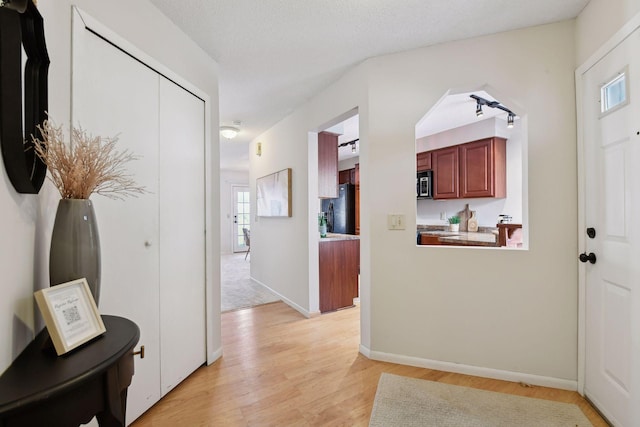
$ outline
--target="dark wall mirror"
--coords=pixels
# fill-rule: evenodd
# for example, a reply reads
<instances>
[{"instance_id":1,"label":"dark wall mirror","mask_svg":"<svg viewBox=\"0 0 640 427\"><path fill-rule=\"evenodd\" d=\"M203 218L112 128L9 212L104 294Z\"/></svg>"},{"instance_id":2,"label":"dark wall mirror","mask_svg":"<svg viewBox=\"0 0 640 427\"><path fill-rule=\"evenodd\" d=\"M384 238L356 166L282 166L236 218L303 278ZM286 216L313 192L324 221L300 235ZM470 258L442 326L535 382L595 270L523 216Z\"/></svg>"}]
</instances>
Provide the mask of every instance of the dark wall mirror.
<instances>
[{"instance_id":1,"label":"dark wall mirror","mask_svg":"<svg viewBox=\"0 0 640 427\"><path fill-rule=\"evenodd\" d=\"M39 137L37 126L45 120L48 106L48 91L47 86L49 61L44 34L43 20L32 0L0 0L0 142L3 160L8 177L18 193L35 194L39 192L46 175L46 166L34 152L31 136ZM27 61L22 61L25 54Z\"/></svg>"}]
</instances>

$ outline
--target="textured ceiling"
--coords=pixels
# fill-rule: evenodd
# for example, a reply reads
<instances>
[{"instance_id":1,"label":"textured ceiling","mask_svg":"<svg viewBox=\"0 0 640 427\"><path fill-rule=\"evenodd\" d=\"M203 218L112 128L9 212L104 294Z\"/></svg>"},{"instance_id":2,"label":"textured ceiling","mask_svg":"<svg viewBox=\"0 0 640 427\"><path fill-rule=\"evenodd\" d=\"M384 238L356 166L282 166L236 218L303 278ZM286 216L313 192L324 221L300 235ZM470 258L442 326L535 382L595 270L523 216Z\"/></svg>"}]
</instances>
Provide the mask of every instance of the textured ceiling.
<instances>
[{"instance_id":1,"label":"textured ceiling","mask_svg":"<svg viewBox=\"0 0 640 427\"><path fill-rule=\"evenodd\" d=\"M220 64L220 125L232 125L232 121L241 120L241 133L232 141L221 139L221 169L248 169L248 142L273 125L355 65L367 58L439 43L574 18L590 0L300 0L150 0Z\"/></svg>"}]
</instances>

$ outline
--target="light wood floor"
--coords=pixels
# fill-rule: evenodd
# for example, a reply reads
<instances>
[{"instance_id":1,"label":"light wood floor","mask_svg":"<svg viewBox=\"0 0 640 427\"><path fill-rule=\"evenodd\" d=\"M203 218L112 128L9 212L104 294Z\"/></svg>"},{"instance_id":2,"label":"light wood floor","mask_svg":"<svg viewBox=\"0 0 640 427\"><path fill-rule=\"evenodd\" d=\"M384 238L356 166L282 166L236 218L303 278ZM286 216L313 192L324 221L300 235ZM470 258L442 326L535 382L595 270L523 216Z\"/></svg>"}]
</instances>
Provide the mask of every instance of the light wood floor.
<instances>
[{"instance_id":1,"label":"light wood floor","mask_svg":"<svg viewBox=\"0 0 640 427\"><path fill-rule=\"evenodd\" d=\"M577 404L596 427L607 425L578 393L542 387L528 387L515 383L374 361L359 354L359 308L348 309L308 319L281 302L222 314L223 346L224 356L211 366L200 368L135 422L136 426L367 426L380 374L384 372L517 395L533 397Z\"/></svg>"}]
</instances>

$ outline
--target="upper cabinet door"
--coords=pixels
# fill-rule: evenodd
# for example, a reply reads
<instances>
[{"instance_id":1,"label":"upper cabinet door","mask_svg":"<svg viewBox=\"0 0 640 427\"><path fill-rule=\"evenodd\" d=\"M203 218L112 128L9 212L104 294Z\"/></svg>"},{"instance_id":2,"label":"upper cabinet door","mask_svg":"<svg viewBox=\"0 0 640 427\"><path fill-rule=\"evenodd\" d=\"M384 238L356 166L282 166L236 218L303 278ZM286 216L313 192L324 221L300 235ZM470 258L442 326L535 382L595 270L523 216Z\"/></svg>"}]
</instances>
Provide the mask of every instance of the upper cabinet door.
<instances>
[{"instance_id":1,"label":"upper cabinet door","mask_svg":"<svg viewBox=\"0 0 640 427\"><path fill-rule=\"evenodd\" d=\"M501 198L506 197L506 139L494 137L465 144L459 146L460 164L460 198L492 197Z\"/></svg>"},{"instance_id":2,"label":"upper cabinet door","mask_svg":"<svg viewBox=\"0 0 640 427\"><path fill-rule=\"evenodd\" d=\"M432 151L432 165L434 173L433 178L433 199L452 199L459 198L459 190L458 181L459 171L458 146L454 146Z\"/></svg>"},{"instance_id":3,"label":"upper cabinet door","mask_svg":"<svg viewBox=\"0 0 640 427\"><path fill-rule=\"evenodd\" d=\"M338 135L327 132L322 132L318 134L318 198L334 198L338 197Z\"/></svg>"},{"instance_id":4,"label":"upper cabinet door","mask_svg":"<svg viewBox=\"0 0 640 427\"><path fill-rule=\"evenodd\" d=\"M432 169L432 153L429 151L417 153L416 160L417 172L420 172Z\"/></svg>"}]
</instances>

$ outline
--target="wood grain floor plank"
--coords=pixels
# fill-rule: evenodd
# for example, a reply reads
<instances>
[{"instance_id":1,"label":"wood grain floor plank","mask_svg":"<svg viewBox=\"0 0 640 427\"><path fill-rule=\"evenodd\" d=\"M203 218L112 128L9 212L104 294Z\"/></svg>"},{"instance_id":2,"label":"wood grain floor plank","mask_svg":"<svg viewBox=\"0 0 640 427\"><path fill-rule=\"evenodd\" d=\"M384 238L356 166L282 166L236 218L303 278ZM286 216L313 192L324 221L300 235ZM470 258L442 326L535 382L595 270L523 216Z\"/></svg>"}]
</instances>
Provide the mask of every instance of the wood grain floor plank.
<instances>
[{"instance_id":1,"label":"wood grain floor plank","mask_svg":"<svg viewBox=\"0 0 640 427\"><path fill-rule=\"evenodd\" d=\"M383 372L499 392L577 404L596 427L607 425L585 399L575 392L541 387L530 387L521 384L370 360L359 353L359 308L347 309L307 319L285 304L280 302L243 310L229 312L222 314L223 357L211 366L200 368L132 424L137 427L186 425L199 426L367 426L380 376Z\"/></svg>"}]
</instances>

